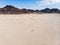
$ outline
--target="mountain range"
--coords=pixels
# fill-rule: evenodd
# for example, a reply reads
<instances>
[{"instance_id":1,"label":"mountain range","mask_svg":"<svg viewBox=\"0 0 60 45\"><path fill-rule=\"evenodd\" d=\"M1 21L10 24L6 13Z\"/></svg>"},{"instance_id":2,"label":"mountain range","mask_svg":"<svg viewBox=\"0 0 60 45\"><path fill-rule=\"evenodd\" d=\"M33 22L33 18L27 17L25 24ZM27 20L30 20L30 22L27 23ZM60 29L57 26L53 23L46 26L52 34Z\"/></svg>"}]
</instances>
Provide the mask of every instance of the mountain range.
<instances>
[{"instance_id":1,"label":"mountain range","mask_svg":"<svg viewBox=\"0 0 60 45\"><path fill-rule=\"evenodd\" d=\"M36 13L60 13L60 10L56 8L51 9L47 8L46 8L42 10L38 10L26 9L20 9L10 5L6 5L5 7L1 8L0 9L0 14L23 14Z\"/></svg>"}]
</instances>

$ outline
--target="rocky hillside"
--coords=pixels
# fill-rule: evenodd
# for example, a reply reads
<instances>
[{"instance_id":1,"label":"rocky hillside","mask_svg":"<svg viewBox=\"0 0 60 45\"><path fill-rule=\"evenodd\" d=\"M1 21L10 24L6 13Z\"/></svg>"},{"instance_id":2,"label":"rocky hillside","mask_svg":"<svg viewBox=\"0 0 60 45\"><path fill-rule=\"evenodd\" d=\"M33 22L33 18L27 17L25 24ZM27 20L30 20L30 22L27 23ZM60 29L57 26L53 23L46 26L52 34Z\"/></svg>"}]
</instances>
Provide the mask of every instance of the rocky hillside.
<instances>
[{"instance_id":1,"label":"rocky hillside","mask_svg":"<svg viewBox=\"0 0 60 45\"><path fill-rule=\"evenodd\" d=\"M37 10L25 9L19 9L13 6L9 5L6 6L2 8L0 8L0 14L21 14L34 13L60 13L60 10L56 8L52 9L47 8L42 10Z\"/></svg>"},{"instance_id":2,"label":"rocky hillside","mask_svg":"<svg viewBox=\"0 0 60 45\"><path fill-rule=\"evenodd\" d=\"M0 14L19 14L28 13L32 13L32 11L30 10L23 9L19 9L13 6L8 5L2 8L0 8Z\"/></svg>"},{"instance_id":3,"label":"rocky hillside","mask_svg":"<svg viewBox=\"0 0 60 45\"><path fill-rule=\"evenodd\" d=\"M60 10L56 8L51 9L47 8L46 9L40 10L40 12L47 13L60 13Z\"/></svg>"}]
</instances>

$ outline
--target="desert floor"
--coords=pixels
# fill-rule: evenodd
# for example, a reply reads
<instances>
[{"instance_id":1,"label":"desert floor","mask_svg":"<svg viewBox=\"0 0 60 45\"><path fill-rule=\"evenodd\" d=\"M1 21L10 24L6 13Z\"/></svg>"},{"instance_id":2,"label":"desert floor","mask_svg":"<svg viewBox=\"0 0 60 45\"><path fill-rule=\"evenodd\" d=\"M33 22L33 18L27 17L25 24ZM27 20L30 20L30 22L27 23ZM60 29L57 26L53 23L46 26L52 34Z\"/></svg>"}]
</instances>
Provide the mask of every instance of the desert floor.
<instances>
[{"instance_id":1,"label":"desert floor","mask_svg":"<svg viewBox=\"0 0 60 45\"><path fill-rule=\"evenodd\" d=\"M27 14L13 15L1 15L0 13L0 45L60 45L60 14Z\"/></svg>"}]
</instances>

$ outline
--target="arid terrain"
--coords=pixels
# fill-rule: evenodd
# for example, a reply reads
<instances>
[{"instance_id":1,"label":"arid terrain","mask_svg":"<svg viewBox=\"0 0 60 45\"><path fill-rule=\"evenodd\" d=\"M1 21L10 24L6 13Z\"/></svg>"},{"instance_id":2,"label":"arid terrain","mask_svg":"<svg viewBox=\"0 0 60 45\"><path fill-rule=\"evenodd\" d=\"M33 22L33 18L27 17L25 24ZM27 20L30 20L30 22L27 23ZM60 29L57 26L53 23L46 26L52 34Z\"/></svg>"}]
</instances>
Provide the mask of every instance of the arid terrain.
<instances>
[{"instance_id":1,"label":"arid terrain","mask_svg":"<svg viewBox=\"0 0 60 45\"><path fill-rule=\"evenodd\" d=\"M5 14L0 14L0 45L60 45L60 14L27 14L13 15L5 15L7 14L3 15Z\"/></svg>"},{"instance_id":2,"label":"arid terrain","mask_svg":"<svg viewBox=\"0 0 60 45\"><path fill-rule=\"evenodd\" d=\"M58 8L54 8L50 9L51 8L47 8L40 10L27 9L23 8L23 9L18 8L11 5L7 5L1 8L0 9L0 14L24 14L37 13L37 14L44 13L59 13L60 15L60 10Z\"/></svg>"}]
</instances>

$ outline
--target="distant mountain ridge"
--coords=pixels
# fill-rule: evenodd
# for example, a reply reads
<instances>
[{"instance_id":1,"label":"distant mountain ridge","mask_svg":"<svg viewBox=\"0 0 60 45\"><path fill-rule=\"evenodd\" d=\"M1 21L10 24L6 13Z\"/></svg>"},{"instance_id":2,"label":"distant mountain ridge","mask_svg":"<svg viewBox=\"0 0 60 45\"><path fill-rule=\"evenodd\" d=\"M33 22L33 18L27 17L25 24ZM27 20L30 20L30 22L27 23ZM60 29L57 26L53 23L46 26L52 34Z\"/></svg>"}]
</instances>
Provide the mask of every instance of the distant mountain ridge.
<instances>
[{"instance_id":1,"label":"distant mountain ridge","mask_svg":"<svg viewBox=\"0 0 60 45\"><path fill-rule=\"evenodd\" d=\"M47 8L39 11L42 11L40 12L47 13L60 13L60 10L56 8L51 9Z\"/></svg>"},{"instance_id":2,"label":"distant mountain ridge","mask_svg":"<svg viewBox=\"0 0 60 45\"><path fill-rule=\"evenodd\" d=\"M42 10L38 10L26 9L19 9L15 7L10 5L6 5L5 7L1 8L0 9L0 14L22 14L35 13L60 13L60 10L56 8L51 9L47 8Z\"/></svg>"},{"instance_id":3,"label":"distant mountain ridge","mask_svg":"<svg viewBox=\"0 0 60 45\"><path fill-rule=\"evenodd\" d=\"M0 8L0 14L21 14L26 13L30 13L32 12L27 10L21 9L19 9L13 6L9 5L6 6L2 8Z\"/></svg>"}]
</instances>

